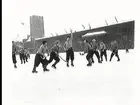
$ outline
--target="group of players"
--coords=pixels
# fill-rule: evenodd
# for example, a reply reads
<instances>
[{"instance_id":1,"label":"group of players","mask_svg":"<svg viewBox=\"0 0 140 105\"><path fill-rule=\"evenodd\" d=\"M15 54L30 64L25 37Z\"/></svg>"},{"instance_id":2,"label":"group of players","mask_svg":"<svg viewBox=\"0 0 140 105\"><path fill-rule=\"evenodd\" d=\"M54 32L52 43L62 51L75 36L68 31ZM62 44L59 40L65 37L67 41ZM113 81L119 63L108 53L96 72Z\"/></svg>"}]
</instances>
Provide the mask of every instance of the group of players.
<instances>
[{"instance_id":1,"label":"group of players","mask_svg":"<svg viewBox=\"0 0 140 105\"><path fill-rule=\"evenodd\" d=\"M55 60L54 64L51 66L56 69L56 66L60 60L60 58L59 54L60 48L64 48L64 49L66 53L66 66L69 67L69 62L71 59L71 66L74 66L74 62L73 64L74 58L74 52L72 44L73 37L73 33L71 31L71 36L68 36L66 41L65 42L63 46L61 45L59 40L56 40L56 41L52 48L49 50L47 46L47 41L43 41L41 46L39 48L35 56L34 64L33 68L32 73L35 73L39 72L35 69L40 65L38 64L42 63L43 71L49 71L49 69L47 69L47 65L51 63L54 59ZM98 63L102 63L103 59L103 55L104 56L106 61L107 61L107 50L106 45L102 42L100 42L99 47L95 39L94 38L90 44L87 40L84 40L84 52L79 54L82 55L87 54L86 57L86 58L88 62L87 66L92 66L92 63L94 63L93 56L95 54L98 60ZM119 62L120 60L118 53L118 44L116 40L111 42L111 50L112 52L110 56L110 62L115 54L118 59ZM26 60L27 56L26 57L22 55L24 51L23 52L23 48L20 52L22 52L18 55L20 55L20 58L23 59L24 63L25 63L24 57ZM13 53L13 62L16 67L16 65L15 54ZM48 60L45 54L46 52L49 57L50 55L50 57ZM29 55L27 54L29 53L25 54L23 55ZM12 51L14 52L14 50ZM22 60L21 61L22 64Z\"/></svg>"},{"instance_id":2,"label":"group of players","mask_svg":"<svg viewBox=\"0 0 140 105\"><path fill-rule=\"evenodd\" d=\"M17 68L16 62L17 64L16 55L17 54L19 54L19 59L20 57L21 64L24 64L29 61L27 60L30 59L30 53L28 49L24 48L20 48L20 50L17 50L15 45L13 40L12 43L12 57L13 63L15 68Z\"/></svg>"},{"instance_id":3,"label":"group of players","mask_svg":"<svg viewBox=\"0 0 140 105\"><path fill-rule=\"evenodd\" d=\"M103 44L105 43L101 41L99 45L99 47L95 39L94 38L90 44L87 40L84 40L84 46L85 44L84 49L84 53L81 53L81 55L85 55L83 54L87 53L86 58L88 62L87 66L92 66L92 63L94 63L93 56L95 54L98 60L98 63L102 63L103 59L103 55L104 56L106 61L107 61L107 49L105 44ZM120 61L120 59L118 53L118 44L116 40L114 41L112 41L111 44L111 50L112 52L110 58L110 62L115 54L115 56L116 56L118 60L116 61Z\"/></svg>"},{"instance_id":4,"label":"group of players","mask_svg":"<svg viewBox=\"0 0 140 105\"><path fill-rule=\"evenodd\" d=\"M30 59L30 54L29 50L22 48L19 50L19 55L21 62L21 64L25 63L24 64L29 61L27 60Z\"/></svg>"}]
</instances>

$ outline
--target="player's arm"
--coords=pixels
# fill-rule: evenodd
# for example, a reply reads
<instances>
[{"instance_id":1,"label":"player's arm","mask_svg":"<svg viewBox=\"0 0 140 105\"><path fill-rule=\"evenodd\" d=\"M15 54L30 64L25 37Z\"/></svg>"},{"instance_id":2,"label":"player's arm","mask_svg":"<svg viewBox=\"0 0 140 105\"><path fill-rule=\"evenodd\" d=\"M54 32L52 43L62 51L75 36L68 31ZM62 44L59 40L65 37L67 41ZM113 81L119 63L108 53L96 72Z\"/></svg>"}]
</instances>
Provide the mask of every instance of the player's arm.
<instances>
[{"instance_id":1,"label":"player's arm","mask_svg":"<svg viewBox=\"0 0 140 105\"><path fill-rule=\"evenodd\" d=\"M66 41L63 46L63 47L66 52Z\"/></svg>"},{"instance_id":2,"label":"player's arm","mask_svg":"<svg viewBox=\"0 0 140 105\"><path fill-rule=\"evenodd\" d=\"M73 40L73 34L71 29L71 40Z\"/></svg>"}]
</instances>

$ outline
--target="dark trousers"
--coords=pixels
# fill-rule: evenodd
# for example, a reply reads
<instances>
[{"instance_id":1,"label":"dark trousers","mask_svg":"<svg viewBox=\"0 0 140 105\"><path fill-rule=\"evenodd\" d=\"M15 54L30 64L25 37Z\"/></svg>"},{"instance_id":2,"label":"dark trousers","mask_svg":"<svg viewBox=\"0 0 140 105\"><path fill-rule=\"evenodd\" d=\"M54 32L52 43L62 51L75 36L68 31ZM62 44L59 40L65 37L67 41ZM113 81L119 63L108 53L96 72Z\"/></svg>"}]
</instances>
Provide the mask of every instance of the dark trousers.
<instances>
[{"instance_id":1,"label":"dark trousers","mask_svg":"<svg viewBox=\"0 0 140 105\"><path fill-rule=\"evenodd\" d=\"M24 54L25 61L28 62L28 59L27 54Z\"/></svg>"},{"instance_id":2,"label":"dark trousers","mask_svg":"<svg viewBox=\"0 0 140 105\"><path fill-rule=\"evenodd\" d=\"M70 48L66 51L66 60L68 63L70 58L73 63L74 58L74 52L72 47Z\"/></svg>"},{"instance_id":3,"label":"dark trousers","mask_svg":"<svg viewBox=\"0 0 140 105\"><path fill-rule=\"evenodd\" d=\"M100 58L99 53L98 51L93 51L93 56L95 54L98 60L98 62L100 62Z\"/></svg>"},{"instance_id":4,"label":"dark trousers","mask_svg":"<svg viewBox=\"0 0 140 105\"><path fill-rule=\"evenodd\" d=\"M89 50L86 56L87 61L90 63L92 62L93 58L93 50Z\"/></svg>"},{"instance_id":5,"label":"dark trousers","mask_svg":"<svg viewBox=\"0 0 140 105\"><path fill-rule=\"evenodd\" d=\"M43 66L46 65L48 65L48 61L45 57L44 60L42 55L37 53L35 57L34 64L35 67L38 67L41 62Z\"/></svg>"},{"instance_id":6,"label":"dark trousers","mask_svg":"<svg viewBox=\"0 0 140 105\"><path fill-rule=\"evenodd\" d=\"M103 60L103 55L105 58L107 62L107 55L106 48L105 50L101 50L100 54L101 60L102 62Z\"/></svg>"},{"instance_id":7,"label":"dark trousers","mask_svg":"<svg viewBox=\"0 0 140 105\"><path fill-rule=\"evenodd\" d=\"M13 52L12 56L12 60L15 65L17 63L16 58L16 56Z\"/></svg>"},{"instance_id":8,"label":"dark trousers","mask_svg":"<svg viewBox=\"0 0 140 105\"><path fill-rule=\"evenodd\" d=\"M60 60L58 56L55 52L52 51L50 55L49 63L51 63L53 60L54 58L55 62L53 65L55 66Z\"/></svg>"},{"instance_id":9,"label":"dark trousers","mask_svg":"<svg viewBox=\"0 0 140 105\"><path fill-rule=\"evenodd\" d=\"M126 49L126 53L129 53L129 51L130 50Z\"/></svg>"},{"instance_id":10,"label":"dark trousers","mask_svg":"<svg viewBox=\"0 0 140 105\"><path fill-rule=\"evenodd\" d=\"M19 56L20 56L21 64L24 62L25 64L25 55L22 53L20 53Z\"/></svg>"},{"instance_id":11,"label":"dark trousers","mask_svg":"<svg viewBox=\"0 0 140 105\"><path fill-rule=\"evenodd\" d=\"M30 54L27 54L27 58L30 59Z\"/></svg>"},{"instance_id":12,"label":"dark trousers","mask_svg":"<svg viewBox=\"0 0 140 105\"><path fill-rule=\"evenodd\" d=\"M110 57L110 61L111 61L114 55L118 58L118 62L120 59L118 54L118 50L113 50Z\"/></svg>"}]
</instances>

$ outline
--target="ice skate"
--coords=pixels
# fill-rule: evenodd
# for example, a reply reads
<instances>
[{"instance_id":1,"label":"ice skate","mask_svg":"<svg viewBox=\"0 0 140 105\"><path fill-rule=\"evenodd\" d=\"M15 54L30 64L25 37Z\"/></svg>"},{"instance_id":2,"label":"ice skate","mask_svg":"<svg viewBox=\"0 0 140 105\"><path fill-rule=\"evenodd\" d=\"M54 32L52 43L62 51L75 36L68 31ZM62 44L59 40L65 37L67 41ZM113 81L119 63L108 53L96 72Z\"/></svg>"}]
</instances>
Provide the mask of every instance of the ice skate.
<instances>
[{"instance_id":1,"label":"ice skate","mask_svg":"<svg viewBox=\"0 0 140 105\"><path fill-rule=\"evenodd\" d=\"M52 68L56 69L56 66L54 65L52 65Z\"/></svg>"}]
</instances>

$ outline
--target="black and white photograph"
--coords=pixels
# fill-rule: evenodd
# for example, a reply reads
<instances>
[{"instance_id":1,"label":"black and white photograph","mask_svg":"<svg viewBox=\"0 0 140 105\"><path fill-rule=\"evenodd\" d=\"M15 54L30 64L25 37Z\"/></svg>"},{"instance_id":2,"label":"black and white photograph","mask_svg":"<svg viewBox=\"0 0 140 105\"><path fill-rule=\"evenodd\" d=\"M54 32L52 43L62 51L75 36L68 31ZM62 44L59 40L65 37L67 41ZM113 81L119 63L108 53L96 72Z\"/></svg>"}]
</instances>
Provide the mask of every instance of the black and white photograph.
<instances>
[{"instance_id":1,"label":"black and white photograph","mask_svg":"<svg viewBox=\"0 0 140 105\"><path fill-rule=\"evenodd\" d=\"M140 76L139 57L140 51L140 31L139 0L2 0L2 105L140 105Z\"/></svg>"}]
</instances>

